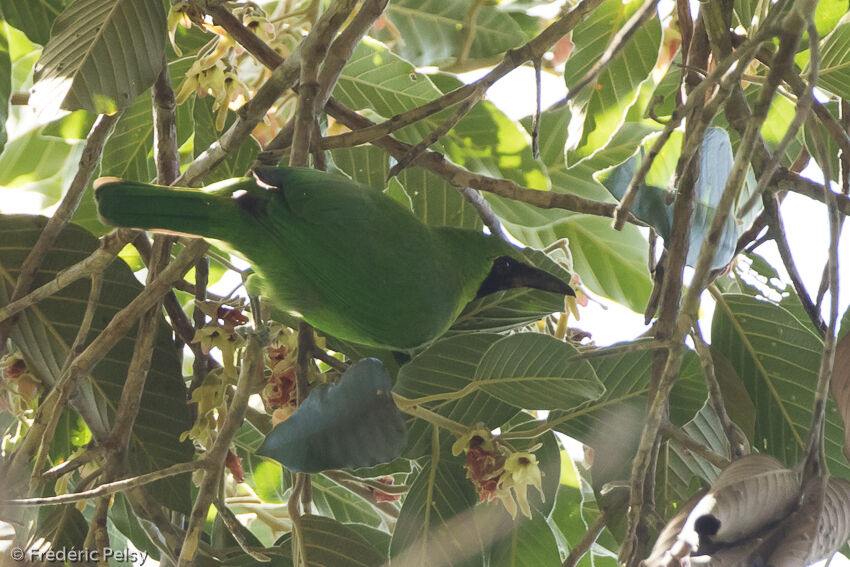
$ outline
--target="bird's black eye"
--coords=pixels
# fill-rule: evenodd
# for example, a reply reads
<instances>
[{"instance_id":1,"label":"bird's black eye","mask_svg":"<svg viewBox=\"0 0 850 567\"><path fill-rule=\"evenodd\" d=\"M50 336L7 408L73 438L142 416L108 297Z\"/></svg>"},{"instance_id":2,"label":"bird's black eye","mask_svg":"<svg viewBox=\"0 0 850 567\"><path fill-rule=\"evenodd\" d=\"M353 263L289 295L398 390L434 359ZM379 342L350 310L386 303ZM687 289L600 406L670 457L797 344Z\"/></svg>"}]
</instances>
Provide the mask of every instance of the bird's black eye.
<instances>
[{"instance_id":1,"label":"bird's black eye","mask_svg":"<svg viewBox=\"0 0 850 567\"><path fill-rule=\"evenodd\" d=\"M498 272L508 272L513 268L513 264L512 258L503 256L496 259L494 262L493 268Z\"/></svg>"}]
</instances>

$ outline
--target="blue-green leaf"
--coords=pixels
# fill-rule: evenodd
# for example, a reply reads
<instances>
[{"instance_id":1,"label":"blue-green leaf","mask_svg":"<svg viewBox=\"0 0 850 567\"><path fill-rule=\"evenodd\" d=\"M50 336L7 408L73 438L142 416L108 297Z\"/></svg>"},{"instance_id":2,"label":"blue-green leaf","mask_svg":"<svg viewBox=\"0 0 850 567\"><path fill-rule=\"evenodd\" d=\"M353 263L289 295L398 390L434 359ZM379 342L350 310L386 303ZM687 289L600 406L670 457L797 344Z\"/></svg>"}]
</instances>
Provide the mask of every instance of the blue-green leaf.
<instances>
[{"instance_id":1,"label":"blue-green leaf","mask_svg":"<svg viewBox=\"0 0 850 567\"><path fill-rule=\"evenodd\" d=\"M257 452L261 455L275 459L294 472L318 472L324 470L348 467L359 468L391 461L400 454L406 443L406 432L404 422L392 398L390 378L379 360L366 357L346 370L338 383L325 387L317 386L291 417L274 428Z\"/></svg>"}]
</instances>

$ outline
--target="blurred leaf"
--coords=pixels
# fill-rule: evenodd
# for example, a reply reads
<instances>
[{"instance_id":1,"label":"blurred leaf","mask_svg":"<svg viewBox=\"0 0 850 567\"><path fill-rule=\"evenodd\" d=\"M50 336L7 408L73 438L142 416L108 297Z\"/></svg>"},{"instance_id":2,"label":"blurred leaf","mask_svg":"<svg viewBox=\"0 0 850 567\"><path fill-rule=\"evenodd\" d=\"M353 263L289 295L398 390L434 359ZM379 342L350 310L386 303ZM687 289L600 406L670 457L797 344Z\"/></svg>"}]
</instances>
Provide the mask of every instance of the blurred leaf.
<instances>
[{"instance_id":1,"label":"blurred leaf","mask_svg":"<svg viewBox=\"0 0 850 567\"><path fill-rule=\"evenodd\" d=\"M743 381L756 408L755 446L788 464L796 464L803 455L822 348L821 339L784 308L746 295L726 294L717 301L712 326L712 350L716 349L728 358ZM842 452L844 436L839 415L834 401L828 400L826 412L825 452L831 473L836 476L847 478L850 474L850 469Z\"/></svg>"},{"instance_id":2,"label":"blurred leaf","mask_svg":"<svg viewBox=\"0 0 850 567\"><path fill-rule=\"evenodd\" d=\"M133 546L149 555L151 559L159 561L160 555L160 551L150 539L140 523L138 517L125 497L122 493L116 493L114 497L109 509L109 517L115 528L131 542Z\"/></svg>"},{"instance_id":3,"label":"blurred leaf","mask_svg":"<svg viewBox=\"0 0 850 567\"><path fill-rule=\"evenodd\" d=\"M51 137L43 136L41 128L36 128L10 141L6 146L4 153L0 157L0 186L12 188L24 186L31 183L44 181L53 177L71 162L75 161L82 149L82 145L78 143L70 143Z\"/></svg>"},{"instance_id":4,"label":"blurred leaf","mask_svg":"<svg viewBox=\"0 0 850 567\"><path fill-rule=\"evenodd\" d=\"M551 529L544 518L535 513L530 520L522 517L512 527L512 533L495 544L490 553L490 567L537 567L547 565L556 565L560 563L560 558L557 542ZM510 524L510 519L506 517L506 521Z\"/></svg>"},{"instance_id":5,"label":"blurred leaf","mask_svg":"<svg viewBox=\"0 0 850 567\"><path fill-rule=\"evenodd\" d=\"M532 333L520 333L500 339L486 351L475 371L474 382L481 390L521 409L555 409L564 410L575 407L587 401L596 399L605 392L590 363L585 360L571 360L579 353L574 347L547 335Z\"/></svg>"},{"instance_id":6,"label":"blurred leaf","mask_svg":"<svg viewBox=\"0 0 850 567\"><path fill-rule=\"evenodd\" d=\"M706 484L712 484L721 470L704 458L680 445L672 439L667 442L669 449L666 471L664 475L665 483L662 489L671 493L681 501L685 501L689 499L692 493L692 478L696 477ZM718 417L710 405L706 403L693 419L682 427L683 431L694 440L721 457L729 457L729 446Z\"/></svg>"},{"instance_id":7,"label":"blurred leaf","mask_svg":"<svg viewBox=\"0 0 850 567\"><path fill-rule=\"evenodd\" d=\"M826 173L827 167L832 179L837 179L841 170L839 158L840 150L836 141L819 119L812 117L803 123L802 132L805 147L822 172ZM838 102L830 101L821 105L838 120ZM825 155L822 156L818 148L821 143ZM823 156L828 162L823 164Z\"/></svg>"},{"instance_id":8,"label":"blurred leaf","mask_svg":"<svg viewBox=\"0 0 850 567\"><path fill-rule=\"evenodd\" d=\"M434 443L432 453L425 461L422 469L409 483L410 489L405 499L391 540L390 553L394 561L403 561L405 565L432 565L437 563L456 566L482 566L484 542L473 515L473 509L478 499L471 482L466 478L461 459L452 457L447 447L452 443L450 439L439 443Z\"/></svg>"},{"instance_id":9,"label":"blurred leaf","mask_svg":"<svg viewBox=\"0 0 850 567\"><path fill-rule=\"evenodd\" d=\"M312 491L313 503L320 514L341 522L367 525L376 527L381 525L381 518L370 503L352 492L321 475L312 476Z\"/></svg>"},{"instance_id":10,"label":"blurred leaf","mask_svg":"<svg viewBox=\"0 0 850 567\"><path fill-rule=\"evenodd\" d=\"M305 551L311 565L318 567L379 567L385 563L386 557L378 552L362 537L350 528L333 519L312 515L306 515L301 518L302 535L304 539Z\"/></svg>"},{"instance_id":11,"label":"blurred leaf","mask_svg":"<svg viewBox=\"0 0 850 567\"><path fill-rule=\"evenodd\" d=\"M571 101L572 118L569 129L570 134L567 146L567 161L571 165L592 154L606 143L611 135L619 128L629 107L635 100L641 83L648 79L657 58L662 36L660 22L656 16L639 27L618 54L598 77L596 81L586 85L580 95ZM576 47L567 61L564 71L564 79L568 89L578 82L601 56L614 36L643 3L638 0L624 2L620 0L606 0L589 17L576 26L573 32L573 40Z\"/></svg>"},{"instance_id":12,"label":"blurred leaf","mask_svg":"<svg viewBox=\"0 0 850 567\"><path fill-rule=\"evenodd\" d=\"M604 395L574 411L552 411L547 420L559 431L594 449L593 472L594 487L619 478L629 470L643 424L647 392L652 370L653 351L641 350L623 354L592 358L591 362L598 377L606 389ZM677 383L672 392L670 402L671 420L674 424L681 425L691 420L704 403L706 395L701 367L697 355L692 351L686 351Z\"/></svg>"},{"instance_id":13,"label":"blurred leaf","mask_svg":"<svg viewBox=\"0 0 850 567\"><path fill-rule=\"evenodd\" d=\"M484 354L502 335L490 333L475 333L454 336L435 342L400 369L394 388L398 394L413 399L428 396L458 392L472 384L475 370ZM480 421L485 423L489 429L499 427L518 412L513 406L499 400L479 389L458 400L444 400L423 405L434 412L468 426L473 426ZM433 426L422 420L410 418L408 422L408 447L404 454L409 458L415 458L429 452Z\"/></svg>"},{"instance_id":14,"label":"blurred leaf","mask_svg":"<svg viewBox=\"0 0 850 567\"><path fill-rule=\"evenodd\" d=\"M836 346L832 377L830 383L830 390L844 425L844 442L843 451L846 458L850 461L850 336L846 335L838 341Z\"/></svg>"},{"instance_id":15,"label":"blurred leaf","mask_svg":"<svg viewBox=\"0 0 850 567\"><path fill-rule=\"evenodd\" d=\"M77 0L57 17L49 40L35 69L35 82L29 103L39 112L50 115L60 108L67 110L85 109L95 113L111 113L130 106L138 95L153 83L161 67L166 37L164 6L160 0Z\"/></svg>"},{"instance_id":16,"label":"blurred leaf","mask_svg":"<svg viewBox=\"0 0 850 567\"><path fill-rule=\"evenodd\" d=\"M555 209L541 209L519 202L488 195L488 199L510 233L524 244L538 248L543 248L562 238L568 239L574 270L580 275L582 283L594 292L619 302L635 311L643 311L652 288L645 260L647 253L647 243L636 227L628 225L621 231L612 230L609 219ZM613 201L612 196L592 177L596 171L621 162L628 158L640 142L655 129L635 124L625 124L604 147L591 157L570 168L566 167L563 154L566 137L566 129L570 114L567 107L544 112L540 126L540 157L552 182L552 191L577 194L597 201ZM525 120L526 128L531 123Z\"/></svg>"},{"instance_id":17,"label":"blurred leaf","mask_svg":"<svg viewBox=\"0 0 850 567\"><path fill-rule=\"evenodd\" d=\"M378 359L366 358L347 368L338 383L326 387L320 386L314 387L307 398L289 418L275 427L258 450L258 454L275 459L294 472L312 472L345 467L357 468L391 461L401 453L407 441L404 423L399 411L392 399L390 378Z\"/></svg>"},{"instance_id":18,"label":"blurred leaf","mask_svg":"<svg viewBox=\"0 0 850 567\"><path fill-rule=\"evenodd\" d=\"M68 139L85 140L97 117L93 114L84 110L77 110L66 115L59 119L47 124L42 131L43 135L55 137L66 140Z\"/></svg>"},{"instance_id":19,"label":"blurred leaf","mask_svg":"<svg viewBox=\"0 0 850 567\"><path fill-rule=\"evenodd\" d=\"M23 2L19 0L0 0L0 17L16 28L24 32L31 41L42 45L46 44L49 38L52 25L55 19L70 2L69 0L29 0Z\"/></svg>"},{"instance_id":20,"label":"blurred leaf","mask_svg":"<svg viewBox=\"0 0 850 567\"><path fill-rule=\"evenodd\" d=\"M389 4L385 15L401 33L394 41L394 49L399 55L417 66L444 65L455 61L461 54L469 33L473 34L465 61L491 58L520 45L529 39L516 19L492 6L477 4L472 0L400 0ZM469 28L469 14L475 14L473 32ZM516 18L532 20L532 18L517 15ZM388 33L379 37L385 40L389 38Z\"/></svg>"},{"instance_id":21,"label":"blurred leaf","mask_svg":"<svg viewBox=\"0 0 850 567\"><path fill-rule=\"evenodd\" d=\"M160 319L153 357L132 436L131 468L139 474L161 469L173 464L192 460L193 444L179 441L180 434L192 427L178 356L165 321ZM12 340L22 351L29 367L49 386L54 383L76 334L88 300L90 281L83 278L20 314L12 331ZM134 328L110 351L92 371L90 380L79 381L76 410L82 415L95 437L100 439L108 433L109 422L121 396L137 333ZM4 245L0 250L0 303L4 304L20 270L20 266L44 227L46 218L21 215L0 216L0 231ZM103 330L116 313L138 295L142 286L123 261L114 261L103 274L103 286L87 343ZM60 234L55 247L49 251L36 276L34 286L38 287L53 279L59 271L82 260L99 247L93 236L75 225L69 225ZM169 508L187 513L191 507L188 474L162 480L148 486L156 500Z\"/></svg>"},{"instance_id":22,"label":"blurred leaf","mask_svg":"<svg viewBox=\"0 0 850 567\"><path fill-rule=\"evenodd\" d=\"M820 52L820 65L817 80L817 86L842 98L850 100L850 67L846 64L850 56L850 22L844 22L836 27L821 41ZM842 2L845 13L847 9L846 3Z\"/></svg>"}]
</instances>

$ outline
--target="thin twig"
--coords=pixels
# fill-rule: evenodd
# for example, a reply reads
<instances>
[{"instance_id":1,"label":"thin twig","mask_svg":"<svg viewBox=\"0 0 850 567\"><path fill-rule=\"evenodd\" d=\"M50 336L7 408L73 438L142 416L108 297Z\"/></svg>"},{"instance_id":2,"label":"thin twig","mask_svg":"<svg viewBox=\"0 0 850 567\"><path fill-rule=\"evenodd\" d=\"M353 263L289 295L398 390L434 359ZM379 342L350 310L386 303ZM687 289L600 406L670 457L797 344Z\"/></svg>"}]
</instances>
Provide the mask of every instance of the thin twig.
<instances>
[{"instance_id":1,"label":"thin twig","mask_svg":"<svg viewBox=\"0 0 850 567\"><path fill-rule=\"evenodd\" d=\"M676 442L689 451L701 457L716 467L722 469L728 466L731 461L727 458L718 454L695 440L683 430L669 422L664 422L660 429L662 434Z\"/></svg>"},{"instance_id":2,"label":"thin twig","mask_svg":"<svg viewBox=\"0 0 850 567\"><path fill-rule=\"evenodd\" d=\"M647 0L615 34L603 53L581 79L572 85L568 85L569 92L567 96L568 101L572 99L585 87L597 79L599 75L622 50L634 34L652 15L659 0Z\"/></svg>"},{"instance_id":3,"label":"thin twig","mask_svg":"<svg viewBox=\"0 0 850 567\"><path fill-rule=\"evenodd\" d=\"M571 548L569 553L561 567L575 567L584 556L591 548L598 538L606 526L606 520L604 514L600 514L589 526L579 542Z\"/></svg>"},{"instance_id":4,"label":"thin twig","mask_svg":"<svg viewBox=\"0 0 850 567\"><path fill-rule=\"evenodd\" d=\"M1 504L15 506L40 506L72 503L105 496L143 486L162 479L193 471L208 466L206 460L199 460L190 462L178 463L157 471L101 485L91 490L49 497L4 500Z\"/></svg>"},{"instance_id":5,"label":"thin twig","mask_svg":"<svg viewBox=\"0 0 850 567\"><path fill-rule=\"evenodd\" d=\"M263 355L262 348L256 335L250 335L247 340L243 356L242 366L234 394L220 430L204 458L207 464L203 479L199 487L186 529L186 536L180 551L177 567L186 567L193 564L201 534L204 528L208 509L217 492L225 460L233 437L243 421L251 394L259 392L263 382Z\"/></svg>"},{"instance_id":6,"label":"thin twig","mask_svg":"<svg viewBox=\"0 0 850 567\"><path fill-rule=\"evenodd\" d=\"M247 539L244 532L247 528L241 524L234 514L227 506L222 499L216 498L213 502L217 510L220 517L231 535L245 554L252 558L253 560L264 563L268 562L272 559L263 553L256 551L252 551L250 542Z\"/></svg>"}]
</instances>

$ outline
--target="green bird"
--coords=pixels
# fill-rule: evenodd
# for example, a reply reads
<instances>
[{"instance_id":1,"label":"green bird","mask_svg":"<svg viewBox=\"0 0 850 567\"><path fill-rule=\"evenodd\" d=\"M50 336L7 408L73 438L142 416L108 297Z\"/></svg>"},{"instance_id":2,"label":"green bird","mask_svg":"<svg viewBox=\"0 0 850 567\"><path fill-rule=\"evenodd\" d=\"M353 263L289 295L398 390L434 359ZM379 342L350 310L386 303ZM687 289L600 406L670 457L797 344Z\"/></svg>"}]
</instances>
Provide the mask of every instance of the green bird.
<instances>
[{"instance_id":1,"label":"green bird","mask_svg":"<svg viewBox=\"0 0 850 567\"><path fill-rule=\"evenodd\" d=\"M95 196L100 219L110 225L181 233L219 240L246 258L263 281L263 291L276 306L297 316L323 332L357 344L403 350L419 347L445 333L470 300L501 290L525 286L574 297L573 289L559 278L531 265L522 250L500 239L473 230L427 226L402 205L379 191L341 177L308 168L255 168L250 177L225 181L202 190L159 186L104 177L95 182Z\"/></svg>"}]
</instances>

